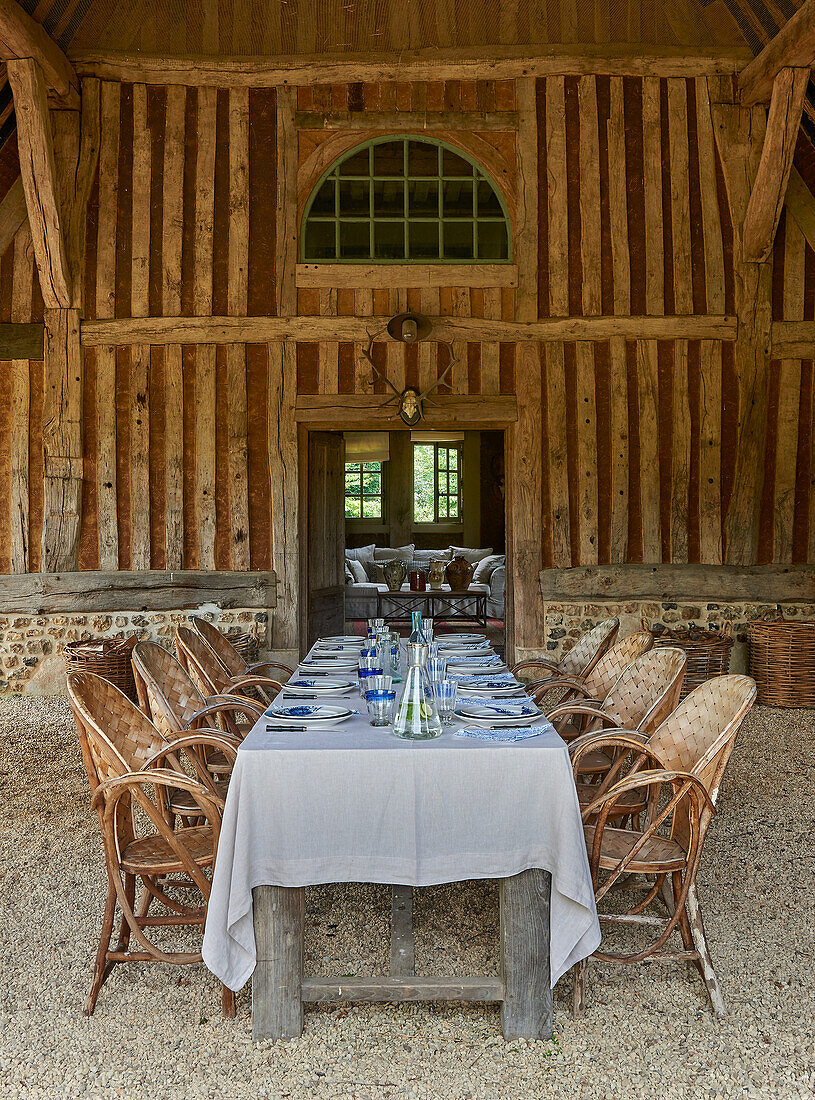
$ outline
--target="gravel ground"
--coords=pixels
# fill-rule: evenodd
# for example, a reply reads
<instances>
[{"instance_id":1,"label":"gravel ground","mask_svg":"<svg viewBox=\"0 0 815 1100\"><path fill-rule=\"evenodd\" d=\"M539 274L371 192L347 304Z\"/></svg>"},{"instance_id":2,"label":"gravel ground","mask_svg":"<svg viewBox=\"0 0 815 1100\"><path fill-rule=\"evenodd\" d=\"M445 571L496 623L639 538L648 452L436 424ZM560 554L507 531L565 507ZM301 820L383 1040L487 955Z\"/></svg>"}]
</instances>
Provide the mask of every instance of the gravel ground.
<instances>
[{"instance_id":1,"label":"gravel ground","mask_svg":"<svg viewBox=\"0 0 815 1100\"><path fill-rule=\"evenodd\" d=\"M590 967L586 1017L572 1022L568 977L556 989L556 1038L551 1042L503 1041L496 1007L381 1004L308 1009L303 1038L278 1044L252 1044L248 988L239 994L237 1020L220 1018L218 984L202 965L175 969L158 964L118 966L103 987L94 1017L82 1016L105 893L101 845L66 701L14 699L0 702L0 1093L1 1097L256 1098L449 1098L453 1100L532 1100L536 1098L815 1097L815 936L813 932L813 834L815 823L815 712L754 710L741 734L708 838L699 880L709 937L731 1015L715 1022L697 973L682 963ZM308 890L308 965L313 971L382 972L387 962L388 890L371 886L336 886ZM426 972L495 969L497 904L489 882L430 888L417 897L417 966Z\"/></svg>"}]
</instances>

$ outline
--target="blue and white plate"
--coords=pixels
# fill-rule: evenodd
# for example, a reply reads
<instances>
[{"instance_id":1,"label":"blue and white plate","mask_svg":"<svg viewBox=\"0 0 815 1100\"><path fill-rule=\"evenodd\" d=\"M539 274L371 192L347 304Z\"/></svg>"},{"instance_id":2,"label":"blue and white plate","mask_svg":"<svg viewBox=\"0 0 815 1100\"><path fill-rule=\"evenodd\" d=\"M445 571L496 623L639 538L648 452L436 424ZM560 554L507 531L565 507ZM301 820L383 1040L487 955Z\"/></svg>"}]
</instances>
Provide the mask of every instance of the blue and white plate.
<instances>
[{"instance_id":1,"label":"blue and white plate","mask_svg":"<svg viewBox=\"0 0 815 1100\"><path fill-rule=\"evenodd\" d=\"M467 692L477 696L482 695L496 699L503 698L517 698L524 701L528 697L522 685L508 680L498 680L480 676L476 677L462 677L458 679L459 689L463 692Z\"/></svg>"},{"instance_id":2,"label":"blue and white plate","mask_svg":"<svg viewBox=\"0 0 815 1100\"><path fill-rule=\"evenodd\" d=\"M434 640L438 642L440 646L451 644L457 645L484 644L488 641L483 635L474 633L447 633L436 635Z\"/></svg>"},{"instance_id":3,"label":"blue and white plate","mask_svg":"<svg viewBox=\"0 0 815 1100\"><path fill-rule=\"evenodd\" d=\"M350 692L355 685L352 681L327 677L311 678L298 676L289 680L284 686L284 690L287 694L304 695L320 694L333 695L341 695Z\"/></svg>"},{"instance_id":4,"label":"blue and white plate","mask_svg":"<svg viewBox=\"0 0 815 1100\"><path fill-rule=\"evenodd\" d=\"M537 709L526 714L520 714L516 712L501 714L485 708L483 714L479 715L471 713L479 708L473 707L461 708L457 707L455 712L457 716L465 722L480 726L485 726L497 728L522 726L526 726L541 719L541 712Z\"/></svg>"},{"instance_id":5,"label":"blue and white plate","mask_svg":"<svg viewBox=\"0 0 815 1100\"><path fill-rule=\"evenodd\" d=\"M457 709L457 713L468 720L495 719L496 722L521 718L530 718L540 716L542 712L531 700L520 700L516 705L508 701L501 703L473 703L461 701Z\"/></svg>"},{"instance_id":6,"label":"blue and white plate","mask_svg":"<svg viewBox=\"0 0 815 1100\"><path fill-rule=\"evenodd\" d=\"M479 659L493 658L498 657L489 646L480 647L446 646L439 645L439 654L452 662L457 662L459 658L472 658Z\"/></svg>"},{"instance_id":7,"label":"blue and white plate","mask_svg":"<svg viewBox=\"0 0 815 1100\"><path fill-rule=\"evenodd\" d=\"M357 635L340 635L336 636L329 636L319 639L317 644L340 645L351 645L361 647L365 642L365 637Z\"/></svg>"},{"instance_id":8,"label":"blue and white plate","mask_svg":"<svg viewBox=\"0 0 815 1100\"><path fill-rule=\"evenodd\" d=\"M304 659L300 665L300 671L308 674L309 670L320 671L334 671L347 675L349 670L358 668L358 655L348 656L344 654L328 657L315 654Z\"/></svg>"},{"instance_id":9,"label":"blue and white plate","mask_svg":"<svg viewBox=\"0 0 815 1100\"><path fill-rule=\"evenodd\" d=\"M275 703L266 713L269 719L287 724L332 724L342 722L359 712L350 708L341 706L324 704L283 704Z\"/></svg>"},{"instance_id":10,"label":"blue and white plate","mask_svg":"<svg viewBox=\"0 0 815 1100\"><path fill-rule=\"evenodd\" d=\"M471 652L476 654L480 651L490 649L490 644L487 639L483 639L478 642L463 642L443 637L439 637L435 639L438 643L440 650L462 652Z\"/></svg>"}]
</instances>

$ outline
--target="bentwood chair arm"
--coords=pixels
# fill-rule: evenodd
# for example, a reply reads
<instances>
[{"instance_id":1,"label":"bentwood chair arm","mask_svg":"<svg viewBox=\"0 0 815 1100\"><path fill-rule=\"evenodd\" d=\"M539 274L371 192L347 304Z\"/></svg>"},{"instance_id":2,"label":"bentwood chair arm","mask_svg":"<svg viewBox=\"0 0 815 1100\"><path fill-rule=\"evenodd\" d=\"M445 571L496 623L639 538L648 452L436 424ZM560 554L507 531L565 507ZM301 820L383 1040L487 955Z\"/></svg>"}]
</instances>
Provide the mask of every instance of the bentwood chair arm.
<instances>
[{"instance_id":1,"label":"bentwood chair arm","mask_svg":"<svg viewBox=\"0 0 815 1100\"><path fill-rule=\"evenodd\" d=\"M253 687L264 688L279 693L282 689L282 683L272 678L256 675L247 675L231 680L229 686L230 693L234 692L239 693L244 689Z\"/></svg>"},{"instance_id":2,"label":"bentwood chair arm","mask_svg":"<svg viewBox=\"0 0 815 1100\"><path fill-rule=\"evenodd\" d=\"M294 669L284 663L270 660L266 661L257 662L247 666L246 671L246 675L255 674L259 669L275 668L283 671L290 676L294 674Z\"/></svg>"},{"instance_id":3,"label":"bentwood chair arm","mask_svg":"<svg viewBox=\"0 0 815 1100\"><path fill-rule=\"evenodd\" d=\"M194 754L187 751L203 747L221 751L230 763L234 764L236 757L236 750L240 743L239 739L216 730L196 729L193 734L177 738L151 755L139 770L143 771L166 767L164 762L167 757L185 751L198 772L198 763ZM203 778L199 774L199 780Z\"/></svg>"},{"instance_id":4,"label":"bentwood chair arm","mask_svg":"<svg viewBox=\"0 0 815 1100\"><path fill-rule=\"evenodd\" d=\"M578 703L567 702L557 705L549 712L548 717L550 721L564 716L568 714L575 714L584 715L600 719L605 722L612 723L613 719L601 709L601 705L595 705L595 700L585 700Z\"/></svg>"},{"instance_id":5,"label":"bentwood chair arm","mask_svg":"<svg viewBox=\"0 0 815 1100\"><path fill-rule=\"evenodd\" d=\"M195 728L195 724L205 717L210 715L222 713L237 713L253 722L263 714L264 708L259 704L243 697L217 696L210 699L207 705L193 715L184 725L183 729Z\"/></svg>"},{"instance_id":6,"label":"bentwood chair arm","mask_svg":"<svg viewBox=\"0 0 815 1100\"><path fill-rule=\"evenodd\" d=\"M531 658L515 663L510 670L513 674L517 674L518 672L528 668L544 668L549 669L557 675L560 671L559 666L554 662L541 658Z\"/></svg>"},{"instance_id":7,"label":"bentwood chair arm","mask_svg":"<svg viewBox=\"0 0 815 1100\"><path fill-rule=\"evenodd\" d=\"M588 731L575 739L568 745L570 756L574 758L581 750L592 751L601 747L600 742L603 742L602 747L614 747L627 748L633 751L637 751L647 744L648 736L635 731L627 730L621 727L610 727L602 730Z\"/></svg>"},{"instance_id":8,"label":"bentwood chair arm","mask_svg":"<svg viewBox=\"0 0 815 1100\"><path fill-rule=\"evenodd\" d=\"M212 795L203 785L185 775L171 769L152 769L148 772L128 772L105 781L98 786L92 797L92 809L96 809L102 801L106 803L113 796L119 796L120 792L135 788L141 789L145 783L158 787L187 790L190 794L212 802Z\"/></svg>"},{"instance_id":9,"label":"bentwood chair arm","mask_svg":"<svg viewBox=\"0 0 815 1100\"><path fill-rule=\"evenodd\" d=\"M598 814L603 806L629 791L666 784L679 785L684 784L696 790L697 794L709 808L711 814L715 812L715 807L705 787L696 776L682 771L662 769L656 769L637 772L621 780L595 799L581 811L584 822L592 816ZM656 825L652 824L648 831L655 831Z\"/></svg>"}]
</instances>

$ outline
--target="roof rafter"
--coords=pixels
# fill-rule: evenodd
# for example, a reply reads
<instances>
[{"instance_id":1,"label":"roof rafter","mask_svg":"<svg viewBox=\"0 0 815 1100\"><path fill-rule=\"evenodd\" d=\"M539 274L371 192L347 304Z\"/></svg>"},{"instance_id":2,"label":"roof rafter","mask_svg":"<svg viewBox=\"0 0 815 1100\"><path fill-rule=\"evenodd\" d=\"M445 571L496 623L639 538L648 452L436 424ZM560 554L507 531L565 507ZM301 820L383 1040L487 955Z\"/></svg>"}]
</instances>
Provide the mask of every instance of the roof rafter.
<instances>
[{"instance_id":1,"label":"roof rafter","mask_svg":"<svg viewBox=\"0 0 815 1100\"><path fill-rule=\"evenodd\" d=\"M739 97L742 105L749 106L770 101L776 76L783 68L812 69L815 64L815 0L806 0L779 32L755 58L742 71L739 77Z\"/></svg>"},{"instance_id":2,"label":"roof rafter","mask_svg":"<svg viewBox=\"0 0 815 1100\"><path fill-rule=\"evenodd\" d=\"M29 59L36 61L42 71L45 84L51 93L65 105L77 107L78 79L73 67L65 55L40 24L30 17L15 0L0 0L0 57L6 60Z\"/></svg>"}]
</instances>

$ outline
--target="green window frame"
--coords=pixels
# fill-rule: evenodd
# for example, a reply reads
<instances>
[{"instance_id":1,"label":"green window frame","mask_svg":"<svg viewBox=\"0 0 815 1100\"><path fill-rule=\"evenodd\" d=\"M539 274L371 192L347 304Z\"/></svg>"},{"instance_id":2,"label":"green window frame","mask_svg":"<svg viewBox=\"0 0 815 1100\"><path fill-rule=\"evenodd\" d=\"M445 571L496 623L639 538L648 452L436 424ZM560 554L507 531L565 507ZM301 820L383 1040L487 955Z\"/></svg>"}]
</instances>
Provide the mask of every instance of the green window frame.
<instances>
[{"instance_id":1,"label":"green window frame","mask_svg":"<svg viewBox=\"0 0 815 1100\"><path fill-rule=\"evenodd\" d=\"M346 153L321 177L309 198L302 221L300 246L302 262L353 264L462 264L473 263L508 264L512 262L512 240L510 219L500 191L483 168L461 150L435 139L411 135L396 135L369 140Z\"/></svg>"},{"instance_id":2,"label":"green window frame","mask_svg":"<svg viewBox=\"0 0 815 1100\"><path fill-rule=\"evenodd\" d=\"M414 443L414 523L451 524L459 524L462 519L461 497L462 447L460 443ZM417 448L426 452L432 451L433 491L433 519L426 516L427 501L422 499L422 487L417 476ZM424 511L424 518L419 518Z\"/></svg>"},{"instance_id":3,"label":"green window frame","mask_svg":"<svg viewBox=\"0 0 815 1100\"><path fill-rule=\"evenodd\" d=\"M345 520L369 522L383 520L385 513L385 476L384 462L345 462Z\"/></svg>"}]
</instances>

